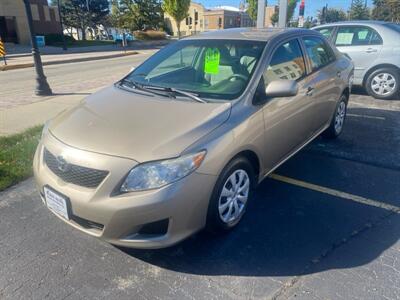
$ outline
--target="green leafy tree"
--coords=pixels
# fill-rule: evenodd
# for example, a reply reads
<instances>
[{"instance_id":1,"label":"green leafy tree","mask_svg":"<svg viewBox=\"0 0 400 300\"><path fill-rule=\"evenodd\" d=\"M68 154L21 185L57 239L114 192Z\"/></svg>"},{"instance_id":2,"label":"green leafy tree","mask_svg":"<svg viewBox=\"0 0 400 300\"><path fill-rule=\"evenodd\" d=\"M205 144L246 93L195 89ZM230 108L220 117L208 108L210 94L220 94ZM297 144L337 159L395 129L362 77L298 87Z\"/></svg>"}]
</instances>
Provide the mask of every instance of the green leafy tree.
<instances>
[{"instance_id":1,"label":"green leafy tree","mask_svg":"<svg viewBox=\"0 0 400 300\"><path fill-rule=\"evenodd\" d=\"M108 0L61 0L61 12L63 17L63 21L66 27L70 27L80 29L82 33L82 39L85 40L86 38L86 28L94 28L99 25L107 21L107 18L109 14L109 4ZM57 0L52 0L51 3L53 5L57 5Z\"/></svg>"},{"instance_id":2,"label":"green leafy tree","mask_svg":"<svg viewBox=\"0 0 400 300\"><path fill-rule=\"evenodd\" d=\"M287 25L291 23L290 22L293 16L299 0L288 0L287 17L286 23ZM274 25L278 23L279 21L279 8L271 17L271 21Z\"/></svg>"},{"instance_id":3,"label":"green leafy tree","mask_svg":"<svg viewBox=\"0 0 400 300\"><path fill-rule=\"evenodd\" d=\"M344 10L333 8L327 8L326 10L322 9L318 11L318 19L319 19L321 23L329 23L343 21L347 19L347 15Z\"/></svg>"},{"instance_id":4,"label":"green leafy tree","mask_svg":"<svg viewBox=\"0 0 400 300\"><path fill-rule=\"evenodd\" d=\"M365 5L365 1L363 0L353 0L352 4L350 8L349 13L350 19L355 20L366 20L370 19L370 15L369 10Z\"/></svg>"},{"instance_id":5,"label":"green leafy tree","mask_svg":"<svg viewBox=\"0 0 400 300\"><path fill-rule=\"evenodd\" d=\"M161 6L161 2L158 0L111 0L111 11L110 18L113 26L131 31L139 30L152 29L158 29L162 25L163 21L163 12Z\"/></svg>"},{"instance_id":6,"label":"green leafy tree","mask_svg":"<svg viewBox=\"0 0 400 300\"><path fill-rule=\"evenodd\" d=\"M257 16L258 4L258 0L246 0L247 6L246 12L247 12L251 19L255 22L257 21Z\"/></svg>"},{"instance_id":7,"label":"green leafy tree","mask_svg":"<svg viewBox=\"0 0 400 300\"><path fill-rule=\"evenodd\" d=\"M179 40L181 36L180 27L180 23L188 16L188 12L190 4L190 0L164 0L162 7L164 12L168 13L175 21L177 27L178 35Z\"/></svg>"},{"instance_id":8,"label":"green leafy tree","mask_svg":"<svg viewBox=\"0 0 400 300\"><path fill-rule=\"evenodd\" d=\"M400 1L398 0L374 0L373 3L374 6L372 10L372 14L371 15L373 19L394 22L399 23L400 21Z\"/></svg>"}]
</instances>

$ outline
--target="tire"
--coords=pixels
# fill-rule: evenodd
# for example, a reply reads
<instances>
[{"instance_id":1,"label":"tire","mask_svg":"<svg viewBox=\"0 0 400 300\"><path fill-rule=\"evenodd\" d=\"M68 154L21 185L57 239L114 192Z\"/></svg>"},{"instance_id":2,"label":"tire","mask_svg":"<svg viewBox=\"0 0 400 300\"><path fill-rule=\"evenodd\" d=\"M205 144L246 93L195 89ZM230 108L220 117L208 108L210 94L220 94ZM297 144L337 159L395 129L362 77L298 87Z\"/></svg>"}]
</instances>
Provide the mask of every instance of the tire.
<instances>
[{"instance_id":1,"label":"tire","mask_svg":"<svg viewBox=\"0 0 400 300\"><path fill-rule=\"evenodd\" d=\"M400 78L399 71L393 68L379 68L371 73L367 78L365 84L365 88L368 94L374 98L383 99L391 99L399 95L400 82Z\"/></svg>"},{"instance_id":2,"label":"tire","mask_svg":"<svg viewBox=\"0 0 400 300\"><path fill-rule=\"evenodd\" d=\"M253 188L255 184L255 179L254 170L250 162L245 157L239 157L232 160L222 171L218 178L211 197L208 208L206 229L210 232L215 233L223 233L228 231L235 227L241 220L246 210L248 202L253 193ZM235 191L235 187L230 179L234 180L235 177L237 184L236 188L242 188L241 192ZM231 210L232 218L228 217L229 210ZM246 185L248 186L247 190L243 187ZM225 195L222 194L224 190ZM241 182L238 181L242 178Z\"/></svg>"},{"instance_id":3,"label":"tire","mask_svg":"<svg viewBox=\"0 0 400 300\"><path fill-rule=\"evenodd\" d=\"M338 137L342 132L346 117L347 109L347 104L348 100L347 96L343 94L337 104L331 122L329 126L321 135L325 138L334 139Z\"/></svg>"}]
</instances>

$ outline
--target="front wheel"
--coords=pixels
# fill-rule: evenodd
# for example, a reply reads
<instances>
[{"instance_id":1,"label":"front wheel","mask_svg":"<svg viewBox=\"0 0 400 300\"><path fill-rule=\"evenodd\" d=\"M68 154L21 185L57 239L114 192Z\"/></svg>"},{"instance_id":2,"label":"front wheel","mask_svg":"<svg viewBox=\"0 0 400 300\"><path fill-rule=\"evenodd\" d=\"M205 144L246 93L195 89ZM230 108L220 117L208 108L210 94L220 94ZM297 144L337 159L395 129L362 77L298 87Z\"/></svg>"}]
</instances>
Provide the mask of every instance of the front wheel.
<instances>
[{"instance_id":1,"label":"front wheel","mask_svg":"<svg viewBox=\"0 0 400 300\"><path fill-rule=\"evenodd\" d=\"M255 178L253 168L249 161L243 157L238 157L230 162L222 171L218 179L211 198L209 205L207 217L207 230L214 232L222 232L230 230L238 224L245 213L248 201L251 196Z\"/></svg>"},{"instance_id":2,"label":"front wheel","mask_svg":"<svg viewBox=\"0 0 400 300\"><path fill-rule=\"evenodd\" d=\"M390 68L381 68L376 70L369 75L366 81L366 86L365 87L369 95L375 98L380 99L391 99L395 97L399 94L400 81L400 77L399 73L396 69Z\"/></svg>"},{"instance_id":3,"label":"front wheel","mask_svg":"<svg viewBox=\"0 0 400 300\"><path fill-rule=\"evenodd\" d=\"M346 95L342 95L337 105L335 110L334 115L328 128L324 131L322 135L323 137L333 139L338 137L342 132L344 124L346 118L347 108L347 99Z\"/></svg>"}]
</instances>

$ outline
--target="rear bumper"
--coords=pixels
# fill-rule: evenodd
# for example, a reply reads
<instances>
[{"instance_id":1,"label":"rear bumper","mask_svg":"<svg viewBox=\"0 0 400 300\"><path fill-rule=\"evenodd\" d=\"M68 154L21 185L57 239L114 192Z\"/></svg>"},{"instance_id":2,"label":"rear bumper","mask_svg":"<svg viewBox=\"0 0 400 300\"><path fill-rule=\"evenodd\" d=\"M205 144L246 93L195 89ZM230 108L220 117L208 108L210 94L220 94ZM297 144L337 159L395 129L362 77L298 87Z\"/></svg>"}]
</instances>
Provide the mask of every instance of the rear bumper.
<instances>
[{"instance_id":1,"label":"rear bumper","mask_svg":"<svg viewBox=\"0 0 400 300\"><path fill-rule=\"evenodd\" d=\"M39 145L36 152L33 166L35 179L43 201L43 187L47 185L56 191L68 197L71 209L70 221L56 215L65 222L86 233L100 238L110 243L121 246L137 248L160 248L172 245L184 239L205 226L208 204L216 180L216 176L201 174L195 172L179 181L159 189L139 192L135 192L111 196L112 192L131 168L138 163L128 159L98 154L80 150L67 146L48 134ZM53 153L65 157L68 162L109 170L109 174L97 188L91 189L64 182L47 167L43 160L43 152L44 146ZM161 224L165 227L159 232L143 233L142 229L150 223Z\"/></svg>"}]
</instances>

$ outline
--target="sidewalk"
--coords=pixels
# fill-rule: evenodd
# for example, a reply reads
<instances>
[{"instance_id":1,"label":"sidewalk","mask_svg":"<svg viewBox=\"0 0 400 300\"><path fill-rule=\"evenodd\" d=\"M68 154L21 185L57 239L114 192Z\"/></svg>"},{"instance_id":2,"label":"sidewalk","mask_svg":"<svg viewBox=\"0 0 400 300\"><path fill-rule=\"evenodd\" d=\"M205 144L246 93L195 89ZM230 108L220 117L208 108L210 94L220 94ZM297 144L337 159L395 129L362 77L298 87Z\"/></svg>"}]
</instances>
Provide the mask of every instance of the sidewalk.
<instances>
[{"instance_id":1,"label":"sidewalk","mask_svg":"<svg viewBox=\"0 0 400 300\"><path fill-rule=\"evenodd\" d=\"M59 95L44 97L42 101L20 106L14 107L10 109L0 110L0 136L4 136L19 133L34 126L44 124L49 119L55 116L61 112L76 105L86 97L99 89L96 89L85 92L80 92L76 94L73 93L69 94Z\"/></svg>"}]
</instances>

